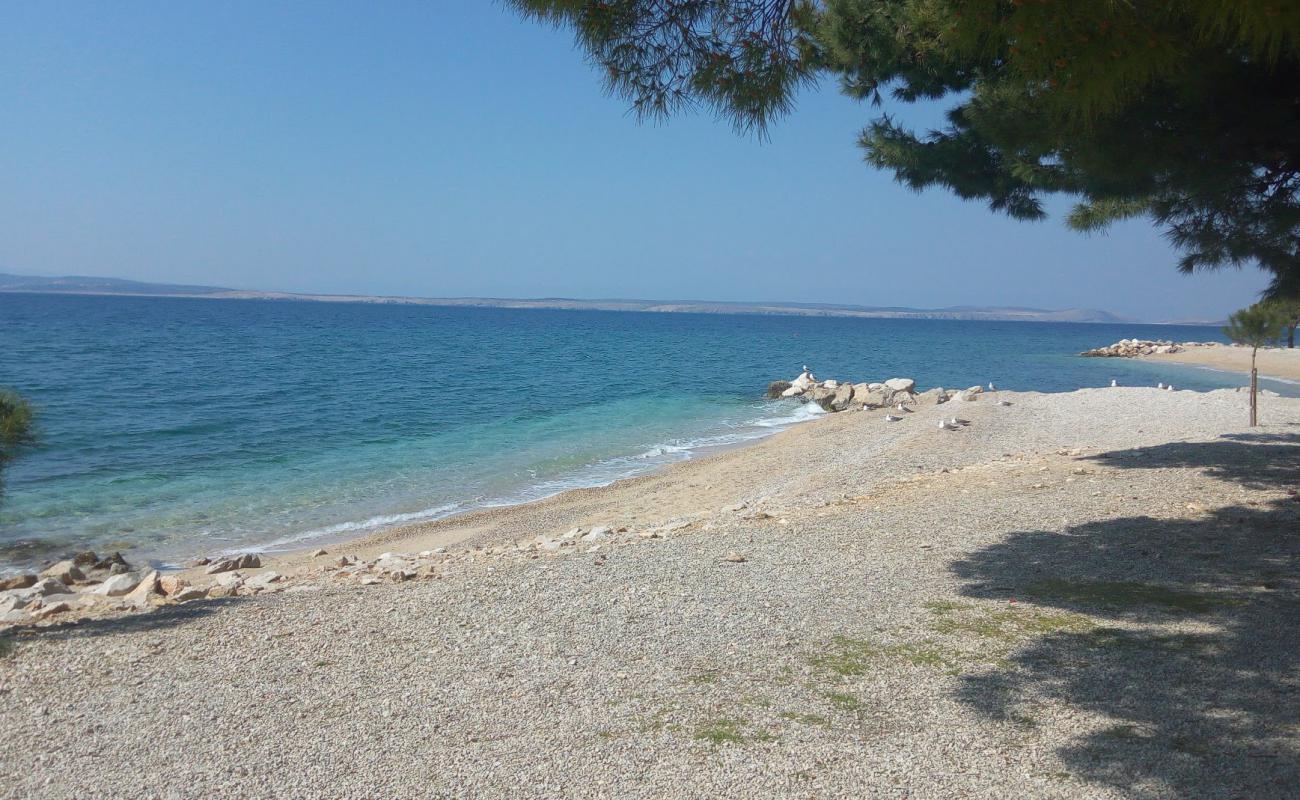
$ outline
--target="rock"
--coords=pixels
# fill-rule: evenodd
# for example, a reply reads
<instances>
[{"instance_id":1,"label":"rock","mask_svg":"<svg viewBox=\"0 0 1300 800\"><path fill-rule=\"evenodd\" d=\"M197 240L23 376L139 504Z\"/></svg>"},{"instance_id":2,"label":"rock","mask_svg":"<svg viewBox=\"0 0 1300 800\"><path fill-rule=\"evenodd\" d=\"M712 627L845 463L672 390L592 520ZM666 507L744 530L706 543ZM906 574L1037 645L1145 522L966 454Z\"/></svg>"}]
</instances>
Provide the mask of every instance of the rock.
<instances>
[{"instance_id":1,"label":"rock","mask_svg":"<svg viewBox=\"0 0 1300 800\"><path fill-rule=\"evenodd\" d=\"M196 568L200 566L205 566L211 563L211 559L206 557L201 557L189 560L182 565L186 568Z\"/></svg>"},{"instance_id":2,"label":"rock","mask_svg":"<svg viewBox=\"0 0 1300 800\"><path fill-rule=\"evenodd\" d=\"M189 582L175 575L168 575L159 577L158 584L158 592L169 597L175 595L190 586Z\"/></svg>"},{"instance_id":3,"label":"rock","mask_svg":"<svg viewBox=\"0 0 1300 800\"><path fill-rule=\"evenodd\" d=\"M14 589L25 589L30 587L36 583L39 577L34 574L29 573L13 576L0 580L0 591L6 591Z\"/></svg>"},{"instance_id":4,"label":"rock","mask_svg":"<svg viewBox=\"0 0 1300 800\"><path fill-rule=\"evenodd\" d=\"M837 380L829 379L822 382L821 386L824 388L833 390L839 388L839 383Z\"/></svg>"},{"instance_id":5,"label":"rock","mask_svg":"<svg viewBox=\"0 0 1300 800\"><path fill-rule=\"evenodd\" d=\"M743 501L725 506L720 509L721 513L736 513L741 511L748 507L748 503Z\"/></svg>"},{"instance_id":6,"label":"rock","mask_svg":"<svg viewBox=\"0 0 1300 800\"><path fill-rule=\"evenodd\" d=\"M58 562L42 571L39 576L46 578L55 578L66 585L70 585L85 580L85 576L72 559Z\"/></svg>"},{"instance_id":7,"label":"rock","mask_svg":"<svg viewBox=\"0 0 1300 800\"><path fill-rule=\"evenodd\" d=\"M786 389L781 393L780 397L785 398L795 397L803 394L805 390L797 386L792 385Z\"/></svg>"},{"instance_id":8,"label":"rock","mask_svg":"<svg viewBox=\"0 0 1300 800\"><path fill-rule=\"evenodd\" d=\"M275 583L283 580L283 576L273 571L268 570L250 578L244 582L244 587L257 591L262 591L268 589ZM404 579L409 570L400 570L396 573Z\"/></svg>"},{"instance_id":9,"label":"rock","mask_svg":"<svg viewBox=\"0 0 1300 800\"><path fill-rule=\"evenodd\" d=\"M119 552L115 552L107 557L98 561L91 566L92 570L104 572L111 574L121 574L130 571L130 564L123 558Z\"/></svg>"},{"instance_id":10,"label":"rock","mask_svg":"<svg viewBox=\"0 0 1300 800\"><path fill-rule=\"evenodd\" d=\"M251 553L239 554L241 555L220 559L210 564L205 570L206 574L216 574L241 569L251 569L260 568L262 564L259 556Z\"/></svg>"},{"instance_id":11,"label":"rock","mask_svg":"<svg viewBox=\"0 0 1300 800\"><path fill-rule=\"evenodd\" d=\"M131 592L141 581L140 576L132 572L127 572L110 576L92 590L96 594L112 597L123 596Z\"/></svg>"},{"instance_id":12,"label":"rock","mask_svg":"<svg viewBox=\"0 0 1300 800\"><path fill-rule=\"evenodd\" d=\"M328 555L328 551L322 548L320 548L312 552L312 557L319 557Z\"/></svg>"},{"instance_id":13,"label":"rock","mask_svg":"<svg viewBox=\"0 0 1300 800\"><path fill-rule=\"evenodd\" d=\"M72 606L67 601L60 601L48 605L44 605L33 613L33 616L38 619L45 619L54 615L67 612L72 610Z\"/></svg>"},{"instance_id":14,"label":"rock","mask_svg":"<svg viewBox=\"0 0 1300 800\"><path fill-rule=\"evenodd\" d=\"M192 586L185 586L180 588L174 594L168 595L179 604L193 600L201 599L209 595L207 590Z\"/></svg>"},{"instance_id":15,"label":"rock","mask_svg":"<svg viewBox=\"0 0 1300 800\"><path fill-rule=\"evenodd\" d=\"M782 393L792 388L793 384L791 382L778 380L770 383L765 395L768 399L774 399L786 396Z\"/></svg>"},{"instance_id":16,"label":"rock","mask_svg":"<svg viewBox=\"0 0 1300 800\"><path fill-rule=\"evenodd\" d=\"M216 586L233 591L241 587L244 583L244 578L242 574L235 572L223 573L216 578Z\"/></svg>"},{"instance_id":17,"label":"rock","mask_svg":"<svg viewBox=\"0 0 1300 800\"><path fill-rule=\"evenodd\" d=\"M861 404L864 409L872 409L884 407L889 398L889 392L882 387L878 389L870 389L864 394L860 394L855 391L854 402Z\"/></svg>"},{"instance_id":18,"label":"rock","mask_svg":"<svg viewBox=\"0 0 1300 800\"><path fill-rule=\"evenodd\" d=\"M217 599L234 596L237 591L237 587L233 588L219 585L214 585L206 590L206 597L213 599ZM378 579L368 579L373 582L378 583Z\"/></svg>"},{"instance_id":19,"label":"rock","mask_svg":"<svg viewBox=\"0 0 1300 800\"><path fill-rule=\"evenodd\" d=\"M7 592L0 596L0 615L25 608L32 603L32 598L25 597L13 592Z\"/></svg>"},{"instance_id":20,"label":"rock","mask_svg":"<svg viewBox=\"0 0 1300 800\"><path fill-rule=\"evenodd\" d=\"M915 388L915 380L908 378L892 378L885 381L883 385L887 389L892 392L903 392L912 393Z\"/></svg>"},{"instance_id":21,"label":"rock","mask_svg":"<svg viewBox=\"0 0 1300 800\"><path fill-rule=\"evenodd\" d=\"M132 590L123 596L124 601L140 607L148 606L150 598L157 595L159 573L154 570L146 574Z\"/></svg>"},{"instance_id":22,"label":"rock","mask_svg":"<svg viewBox=\"0 0 1300 800\"><path fill-rule=\"evenodd\" d=\"M743 563L747 561L746 556L736 551L729 551L723 558L724 561L735 563Z\"/></svg>"},{"instance_id":23,"label":"rock","mask_svg":"<svg viewBox=\"0 0 1300 800\"><path fill-rule=\"evenodd\" d=\"M13 591L14 594L32 599L57 594L63 594L68 592L67 585L55 578L43 578L38 580L29 587Z\"/></svg>"},{"instance_id":24,"label":"rock","mask_svg":"<svg viewBox=\"0 0 1300 800\"><path fill-rule=\"evenodd\" d=\"M928 390L919 394L914 397L914 402L918 405L937 405L946 402L948 398L947 394L943 388L939 387Z\"/></svg>"},{"instance_id":25,"label":"rock","mask_svg":"<svg viewBox=\"0 0 1300 800\"><path fill-rule=\"evenodd\" d=\"M562 543L560 541L551 539L546 537L538 537L537 544L538 549L547 552L553 552L557 551L562 547Z\"/></svg>"},{"instance_id":26,"label":"rock","mask_svg":"<svg viewBox=\"0 0 1300 800\"><path fill-rule=\"evenodd\" d=\"M831 410L838 412L847 410L850 406L854 398L855 390L851 384L846 383L838 386L830 402Z\"/></svg>"},{"instance_id":27,"label":"rock","mask_svg":"<svg viewBox=\"0 0 1300 800\"><path fill-rule=\"evenodd\" d=\"M809 394L809 398L814 402L821 406L824 410L831 411L830 405L835 395L836 390L827 388L823 386L816 386Z\"/></svg>"},{"instance_id":28,"label":"rock","mask_svg":"<svg viewBox=\"0 0 1300 800\"><path fill-rule=\"evenodd\" d=\"M82 568L92 568L99 560L96 554L92 551L84 551L75 554L72 560L75 566Z\"/></svg>"},{"instance_id":29,"label":"rock","mask_svg":"<svg viewBox=\"0 0 1300 800\"><path fill-rule=\"evenodd\" d=\"M583 529L575 527L563 534L559 537L563 540L572 540L583 535Z\"/></svg>"},{"instance_id":30,"label":"rock","mask_svg":"<svg viewBox=\"0 0 1300 800\"><path fill-rule=\"evenodd\" d=\"M586 534L581 537L582 541L598 541L607 538L612 532L610 528L605 526L599 526L593 528Z\"/></svg>"}]
</instances>

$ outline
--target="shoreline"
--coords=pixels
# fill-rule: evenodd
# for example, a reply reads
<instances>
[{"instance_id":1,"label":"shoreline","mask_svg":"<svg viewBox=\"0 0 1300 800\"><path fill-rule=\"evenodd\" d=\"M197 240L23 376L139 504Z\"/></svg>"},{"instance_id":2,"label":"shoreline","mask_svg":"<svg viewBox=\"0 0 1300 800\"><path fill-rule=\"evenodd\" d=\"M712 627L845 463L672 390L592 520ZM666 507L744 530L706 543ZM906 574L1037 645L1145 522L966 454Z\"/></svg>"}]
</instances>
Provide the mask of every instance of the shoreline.
<instances>
[{"instance_id":1,"label":"shoreline","mask_svg":"<svg viewBox=\"0 0 1300 800\"><path fill-rule=\"evenodd\" d=\"M1250 348L1222 344L1221 346L1191 348L1175 353L1156 354L1141 356L1138 360L1150 363L1186 365L1248 375L1250 370ZM1257 368L1260 376L1288 382L1300 382L1300 349L1278 348L1260 348L1257 359Z\"/></svg>"},{"instance_id":2,"label":"shoreline","mask_svg":"<svg viewBox=\"0 0 1300 800\"><path fill-rule=\"evenodd\" d=\"M554 796L579 785L582 796L673 797L700 796L823 797L905 792L916 797L1268 796L1300 779L1300 737L1295 733L1294 630L1300 540L1276 535L1300 524L1294 495L1300 398L1267 398L1258 428L1247 428L1245 394L1118 386L1061 393L1011 392L916 408L892 423L879 411L831 414L744 446L596 488L577 489L524 505L484 510L366 539L363 560L344 548L217 574L232 587L215 598L178 604L161 600L103 618L47 619L0 633L0 724L13 734L1 796L67 798L90 796L396 795L413 781L432 796ZM457 546L410 552L455 537ZM1243 694L1240 674L1257 676ZM1186 742L1204 743L1190 759Z\"/></svg>"}]
</instances>

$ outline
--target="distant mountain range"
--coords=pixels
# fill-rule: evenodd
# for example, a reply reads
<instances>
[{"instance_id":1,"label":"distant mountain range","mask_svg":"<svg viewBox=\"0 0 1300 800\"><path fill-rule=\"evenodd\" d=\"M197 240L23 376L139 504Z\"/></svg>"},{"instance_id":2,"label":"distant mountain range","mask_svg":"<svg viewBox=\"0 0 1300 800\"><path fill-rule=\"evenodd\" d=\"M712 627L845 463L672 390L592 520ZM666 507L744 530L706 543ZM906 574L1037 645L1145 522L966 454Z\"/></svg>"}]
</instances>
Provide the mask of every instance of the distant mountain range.
<instances>
[{"instance_id":1,"label":"distant mountain range","mask_svg":"<svg viewBox=\"0 0 1300 800\"><path fill-rule=\"evenodd\" d=\"M709 302L705 301L585 300L562 298L516 299L498 298L435 298L392 296L310 294L228 289L219 287L153 283L114 278L74 276L56 277L26 276L0 273L0 293L27 293L209 298L214 299L287 300L321 302L352 302L444 306L630 311L664 313L731 313L839 317L1105 323L1121 323L1134 321L1102 310L1088 309L1047 310L1034 308L959 306L935 309L806 303Z\"/></svg>"}]
</instances>

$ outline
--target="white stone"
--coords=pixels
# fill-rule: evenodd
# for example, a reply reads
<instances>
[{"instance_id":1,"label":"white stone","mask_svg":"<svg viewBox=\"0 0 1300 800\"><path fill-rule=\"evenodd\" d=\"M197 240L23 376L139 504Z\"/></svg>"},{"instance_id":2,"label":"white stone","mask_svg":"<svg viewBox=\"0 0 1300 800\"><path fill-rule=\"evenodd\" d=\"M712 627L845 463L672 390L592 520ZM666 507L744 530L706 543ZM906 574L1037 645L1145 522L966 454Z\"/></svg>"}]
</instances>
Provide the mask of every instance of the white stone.
<instances>
[{"instance_id":1,"label":"white stone","mask_svg":"<svg viewBox=\"0 0 1300 800\"><path fill-rule=\"evenodd\" d=\"M91 591L96 594L113 597L126 595L140 583L139 573L129 572L111 576Z\"/></svg>"},{"instance_id":2,"label":"white stone","mask_svg":"<svg viewBox=\"0 0 1300 800\"><path fill-rule=\"evenodd\" d=\"M884 382L883 386L893 392L912 392L915 387L915 380L908 378L892 378Z\"/></svg>"}]
</instances>

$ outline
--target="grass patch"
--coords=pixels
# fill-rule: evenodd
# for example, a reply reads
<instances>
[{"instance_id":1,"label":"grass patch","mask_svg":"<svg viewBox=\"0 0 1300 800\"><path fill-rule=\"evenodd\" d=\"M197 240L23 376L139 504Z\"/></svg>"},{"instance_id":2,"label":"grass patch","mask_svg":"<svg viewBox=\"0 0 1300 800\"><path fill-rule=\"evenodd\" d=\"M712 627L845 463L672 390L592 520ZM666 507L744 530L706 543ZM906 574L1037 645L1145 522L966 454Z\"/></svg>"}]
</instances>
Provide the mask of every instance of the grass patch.
<instances>
[{"instance_id":1,"label":"grass patch","mask_svg":"<svg viewBox=\"0 0 1300 800\"><path fill-rule=\"evenodd\" d=\"M1189 613L1207 613L1217 609L1242 604L1240 600L1187 591L1179 591L1156 585L1133 582L1077 582L1053 579L1036 582L1027 587L1026 592L1030 595L1083 604L1124 609L1155 606L1174 611Z\"/></svg>"},{"instance_id":2,"label":"grass patch","mask_svg":"<svg viewBox=\"0 0 1300 800\"><path fill-rule=\"evenodd\" d=\"M704 741L716 746L727 744L742 744L755 741L760 742L772 741L774 737L770 734L760 729L754 728L747 731L747 724L741 720L723 718L707 722L696 730L694 736L696 740Z\"/></svg>"},{"instance_id":3,"label":"grass patch","mask_svg":"<svg viewBox=\"0 0 1300 800\"><path fill-rule=\"evenodd\" d=\"M824 727L830 727L830 720L821 715L791 712L782 712L779 716L783 719L803 724Z\"/></svg>"},{"instance_id":4,"label":"grass patch","mask_svg":"<svg viewBox=\"0 0 1300 800\"><path fill-rule=\"evenodd\" d=\"M949 635L969 634L982 638L1012 642L1032 636L1045 635L1062 631L1083 632L1092 630L1096 625L1081 615L1066 613L1048 613L1021 609L987 610L981 609L975 613L957 616L946 612L930 623L930 628L937 633Z\"/></svg>"},{"instance_id":5,"label":"grass patch","mask_svg":"<svg viewBox=\"0 0 1300 800\"><path fill-rule=\"evenodd\" d=\"M835 636L825 651L807 656L808 663L815 668L843 677L867 675L879 662L902 662L915 666L938 668L953 668L969 658L965 655L932 642L908 643L885 645L843 636Z\"/></svg>"},{"instance_id":6,"label":"grass patch","mask_svg":"<svg viewBox=\"0 0 1300 800\"><path fill-rule=\"evenodd\" d=\"M956 611L966 610L972 608L972 605L945 600L943 601L930 601L923 604L926 608L935 613L941 615L950 613Z\"/></svg>"},{"instance_id":7,"label":"grass patch","mask_svg":"<svg viewBox=\"0 0 1300 800\"><path fill-rule=\"evenodd\" d=\"M829 692L824 695L833 705L842 710L855 712L863 707L862 702L855 696L849 693L835 692Z\"/></svg>"},{"instance_id":8,"label":"grass patch","mask_svg":"<svg viewBox=\"0 0 1300 800\"><path fill-rule=\"evenodd\" d=\"M16 647L11 639L6 636L0 636L0 659L6 659L11 657L16 650Z\"/></svg>"},{"instance_id":9,"label":"grass patch","mask_svg":"<svg viewBox=\"0 0 1300 800\"><path fill-rule=\"evenodd\" d=\"M766 697L746 695L739 700L743 704L760 708L770 708L772 705L772 701Z\"/></svg>"},{"instance_id":10,"label":"grass patch","mask_svg":"<svg viewBox=\"0 0 1300 800\"><path fill-rule=\"evenodd\" d=\"M701 672L692 674L687 676L686 683L699 686L717 684L721 677L720 671L714 670L706 670Z\"/></svg>"}]
</instances>

